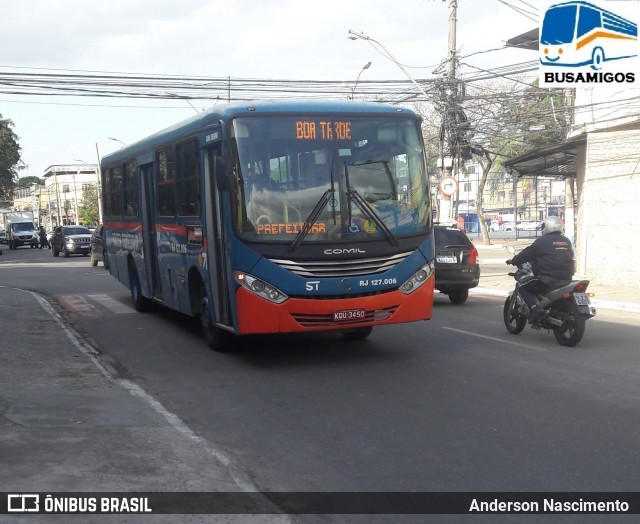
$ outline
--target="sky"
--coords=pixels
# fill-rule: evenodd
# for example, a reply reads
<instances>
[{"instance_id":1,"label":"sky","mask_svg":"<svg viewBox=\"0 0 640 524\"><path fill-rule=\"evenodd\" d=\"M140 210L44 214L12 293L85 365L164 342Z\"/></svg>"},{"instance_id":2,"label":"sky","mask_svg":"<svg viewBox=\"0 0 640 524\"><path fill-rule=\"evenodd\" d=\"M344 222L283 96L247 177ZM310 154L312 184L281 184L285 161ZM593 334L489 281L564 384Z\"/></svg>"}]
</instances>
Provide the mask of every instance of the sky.
<instances>
[{"instance_id":1,"label":"sky","mask_svg":"<svg viewBox=\"0 0 640 524\"><path fill-rule=\"evenodd\" d=\"M345 83L344 98L360 73L360 80L407 80L398 64L378 53L367 41L347 39L348 30L361 32L383 44L414 78L432 78L434 69L447 56L449 23L449 0L179 0L109 0L0 0L0 73L59 73L116 72L132 74L278 79L283 80L338 80ZM72 97L8 94L9 88L0 81L0 115L13 121L26 167L19 176L42 176L50 164L96 163L98 158L146 136L193 115L195 109L184 100L144 100L124 98ZM457 0L456 48L462 56L503 47L506 40L538 26L538 20L509 7L507 3L535 13L544 3L539 0ZM464 61L482 68L492 68L536 59L535 52L513 49L474 54ZM191 104L201 111L217 101L195 100ZM368 61L373 63L366 71L361 69Z\"/></svg>"}]
</instances>

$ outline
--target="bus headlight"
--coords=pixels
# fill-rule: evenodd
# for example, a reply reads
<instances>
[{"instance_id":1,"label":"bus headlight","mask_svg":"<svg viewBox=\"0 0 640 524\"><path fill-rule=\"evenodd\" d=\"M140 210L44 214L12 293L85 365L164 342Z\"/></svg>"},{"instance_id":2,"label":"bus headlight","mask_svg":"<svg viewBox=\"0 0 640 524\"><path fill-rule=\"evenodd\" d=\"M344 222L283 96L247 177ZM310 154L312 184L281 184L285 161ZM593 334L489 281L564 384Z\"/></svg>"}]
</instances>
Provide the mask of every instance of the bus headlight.
<instances>
[{"instance_id":1,"label":"bus headlight","mask_svg":"<svg viewBox=\"0 0 640 524\"><path fill-rule=\"evenodd\" d=\"M434 272L434 263L430 262L421 268L406 281L399 288L403 293L408 294L412 293L424 284Z\"/></svg>"},{"instance_id":2,"label":"bus headlight","mask_svg":"<svg viewBox=\"0 0 640 524\"><path fill-rule=\"evenodd\" d=\"M243 287L252 293L273 303L280 304L288 299L287 295L273 286L253 276L243 272L235 271L234 276L237 282Z\"/></svg>"}]
</instances>

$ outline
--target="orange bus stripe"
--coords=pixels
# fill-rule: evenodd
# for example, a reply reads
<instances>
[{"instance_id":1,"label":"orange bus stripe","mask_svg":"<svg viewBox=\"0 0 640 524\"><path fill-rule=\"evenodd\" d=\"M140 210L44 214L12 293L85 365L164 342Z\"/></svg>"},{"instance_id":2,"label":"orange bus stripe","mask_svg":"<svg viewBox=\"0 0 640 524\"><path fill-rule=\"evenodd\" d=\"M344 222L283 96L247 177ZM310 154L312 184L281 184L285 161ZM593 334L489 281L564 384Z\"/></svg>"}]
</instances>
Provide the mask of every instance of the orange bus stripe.
<instances>
[{"instance_id":1,"label":"orange bus stripe","mask_svg":"<svg viewBox=\"0 0 640 524\"><path fill-rule=\"evenodd\" d=\"M609 38L618 39L637 40L634 37L601 31L592 34L577 43L576 48L577 50L587 45L597 38Z\"/></svg>"}]
</instances>

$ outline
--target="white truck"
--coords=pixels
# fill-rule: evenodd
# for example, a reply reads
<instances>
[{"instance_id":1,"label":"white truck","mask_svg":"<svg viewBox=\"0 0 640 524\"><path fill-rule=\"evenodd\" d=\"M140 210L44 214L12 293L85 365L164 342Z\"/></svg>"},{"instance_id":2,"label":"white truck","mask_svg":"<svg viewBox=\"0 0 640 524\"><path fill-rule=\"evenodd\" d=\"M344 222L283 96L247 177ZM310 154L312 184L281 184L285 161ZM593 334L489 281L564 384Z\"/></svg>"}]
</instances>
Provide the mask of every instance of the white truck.
<instances>
[{"instance_id":1,"label":"white truck","mask_svg":"<svg viewBox=\"0 0 640 524\"><path fill-rule=\"evenodd\" d=\"M28 245L32 248L39 246L39 238L34 223L34 216L32 212L5 212L3 215L3 222L6 235L6 240L10 250L15 249L22 245Z\"/></svg>"}]
</instances>

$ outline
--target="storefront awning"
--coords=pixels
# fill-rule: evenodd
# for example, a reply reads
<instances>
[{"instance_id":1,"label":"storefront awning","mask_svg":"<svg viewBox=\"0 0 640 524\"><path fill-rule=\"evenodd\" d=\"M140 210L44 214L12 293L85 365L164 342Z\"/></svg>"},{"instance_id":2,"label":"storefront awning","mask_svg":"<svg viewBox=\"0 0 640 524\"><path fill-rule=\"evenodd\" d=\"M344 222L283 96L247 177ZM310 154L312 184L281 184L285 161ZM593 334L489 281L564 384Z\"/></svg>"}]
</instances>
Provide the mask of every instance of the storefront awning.
<instances>
[{"instance_id":1,"label":"storefront awning","mask_svg":"<svg viewBox=\"0 0 640 524\"><path fill-rule=\"evenodd\" d=\"M522 49L533 50L537 51L539 48L539 30L540 29L536 28L527 32L507 40L506 45L509 47L514 47Z\"/></svg>"},{"instance_id":2,"label":"storefront awning","mask_svg":"<svg viewBox=\"0 0 640 524\"><path fill-rule=\"evenodd\" d=\"M504 165L506 169L517 172L518 176L532 176L559 177L563 178L576 177L577 168L576 163L578 148L586 143L586 137L562 143L558 145L545 148L538 148L508 160Z\"/></svg>"}]
</instances>

